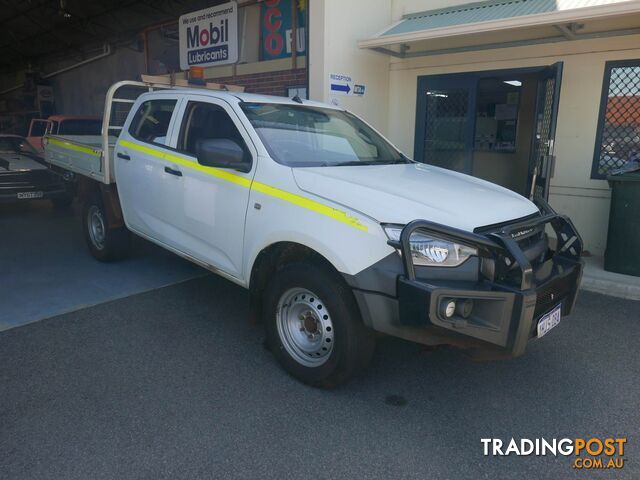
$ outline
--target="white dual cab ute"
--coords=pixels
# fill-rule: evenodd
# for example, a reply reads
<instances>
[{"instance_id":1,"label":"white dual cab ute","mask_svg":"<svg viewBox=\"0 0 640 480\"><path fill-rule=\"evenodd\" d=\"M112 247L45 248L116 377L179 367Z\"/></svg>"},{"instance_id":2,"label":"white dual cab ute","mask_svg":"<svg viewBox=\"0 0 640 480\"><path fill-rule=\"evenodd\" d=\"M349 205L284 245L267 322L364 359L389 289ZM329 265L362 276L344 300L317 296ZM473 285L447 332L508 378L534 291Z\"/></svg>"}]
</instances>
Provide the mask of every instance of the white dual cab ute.
<instances>
[{"instance_id":1,"label":"white dual cab ute","mask_svg":"<svg viewBox=\"0 0 640 480\"><path fill-rule=\"evenodd\" d=\"M361 119L340 108L309 101L202 88L179 88L149 83L119 82L108 92L101 138L48 137L45 148L47 161L77 174L84 204L83 221L89 251L102 262L127 256L132 232L247 288L252 308L265 323L268 345L282 366L298 379L315 386L330 387L345 381L364 368L372 355L376 331L428 345L448 344L464 348L477 358L501 358L522 355L529 340L543 335L573 309L582 272L582 241L569 219L554 212L542 199L535 204L514 192L479 179L410 160ZM148 90L134 98L119 98L116 92L132 86ZM117 105L131 107L122 125L113 125Z\"/></svg>"}]
</instances>

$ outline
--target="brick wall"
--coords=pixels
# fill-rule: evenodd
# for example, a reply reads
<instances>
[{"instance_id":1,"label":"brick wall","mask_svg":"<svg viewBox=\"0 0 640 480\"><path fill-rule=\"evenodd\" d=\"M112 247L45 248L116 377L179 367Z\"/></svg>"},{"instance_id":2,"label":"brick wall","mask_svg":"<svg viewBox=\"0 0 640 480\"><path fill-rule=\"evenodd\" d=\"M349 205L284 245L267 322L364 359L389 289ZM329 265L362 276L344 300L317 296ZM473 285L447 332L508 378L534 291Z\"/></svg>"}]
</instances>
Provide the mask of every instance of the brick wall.
<instances>
[{"instance_id":1,"label":"brick wall","mask_svg":"<svg viewBox=\"0 0 640 480\"><path fill-rule=\"evenodd\" d=\"M211 78L207 80L224 84L225 83L244 86L246 92L270 95L286 96L288 87L306 86L306 69L301 69L243 75L238 75L230 77L216 78Z\"/></svg>"}]
</instances>

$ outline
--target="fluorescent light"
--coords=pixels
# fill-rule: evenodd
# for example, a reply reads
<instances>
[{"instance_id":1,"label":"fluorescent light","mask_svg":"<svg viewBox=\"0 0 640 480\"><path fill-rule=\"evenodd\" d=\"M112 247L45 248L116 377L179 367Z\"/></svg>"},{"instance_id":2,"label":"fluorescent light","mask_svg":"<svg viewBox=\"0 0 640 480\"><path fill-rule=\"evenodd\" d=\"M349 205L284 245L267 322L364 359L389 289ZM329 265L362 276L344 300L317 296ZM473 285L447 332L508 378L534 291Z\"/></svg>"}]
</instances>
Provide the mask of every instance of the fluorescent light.
<instances>
[{"instance_id":1,"label":"fluorescent light","mask_svg":"<svg viewBox=\"0 0 640 480\"><path fill-rule=\"evenodd\" d=\"M522 82L518 80L510 80L502 82L516 87L520 87L522 86Z\"/></svg>"},{"instance_id":2,"label":"fluorescent light","mask_svg":"<svg viewBox=\"0 0 640 480\"><path fill-rule=\"evenodd\" d=\"M427 91L427 95L430 96L438 97L443 98L448 98L448 94L442 92L434 91Z\"/></svg>"}]
</instances>

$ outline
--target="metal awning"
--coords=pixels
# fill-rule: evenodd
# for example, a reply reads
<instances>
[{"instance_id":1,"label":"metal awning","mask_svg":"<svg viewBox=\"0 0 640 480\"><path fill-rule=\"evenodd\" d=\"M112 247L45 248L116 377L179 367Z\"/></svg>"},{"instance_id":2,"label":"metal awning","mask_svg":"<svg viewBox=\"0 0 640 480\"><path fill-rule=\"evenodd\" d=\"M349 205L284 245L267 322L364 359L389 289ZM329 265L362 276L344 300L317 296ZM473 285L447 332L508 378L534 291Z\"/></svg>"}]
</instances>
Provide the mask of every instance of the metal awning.
<instances>
[{"instance_id":1,"label":"metal awning","mask_svg":"<svg viewBox=\"0 0 640 480\"><path fill-rule=\"evenodd\" d=\"M360 47L374 50L402 58L546 43L621 35L640 34L640 0L490 0L405 15L402 19L373 37L359 42Z\"/></svg>"}]
</instances>

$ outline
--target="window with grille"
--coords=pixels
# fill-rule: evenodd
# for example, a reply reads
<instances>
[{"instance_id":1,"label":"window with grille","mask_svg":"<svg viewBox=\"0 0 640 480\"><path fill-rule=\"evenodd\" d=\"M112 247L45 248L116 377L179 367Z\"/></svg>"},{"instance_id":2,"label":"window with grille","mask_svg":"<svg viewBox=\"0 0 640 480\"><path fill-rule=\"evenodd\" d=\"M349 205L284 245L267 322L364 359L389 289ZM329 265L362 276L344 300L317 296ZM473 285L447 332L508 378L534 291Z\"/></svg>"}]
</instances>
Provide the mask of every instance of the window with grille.
<instances>
[{"instance_id":1,"label":"window with grille","mask_svg":"<svg viewBox=\"0 0 640 480\"><path fill-rule=\"evenodd\" d=\"M605 73L597 135L591 178L598 179L603 179L613 170L620 167L633 160L640 160L640 60L607 62L605 69Z\"/></svg>"}]
</instances>

